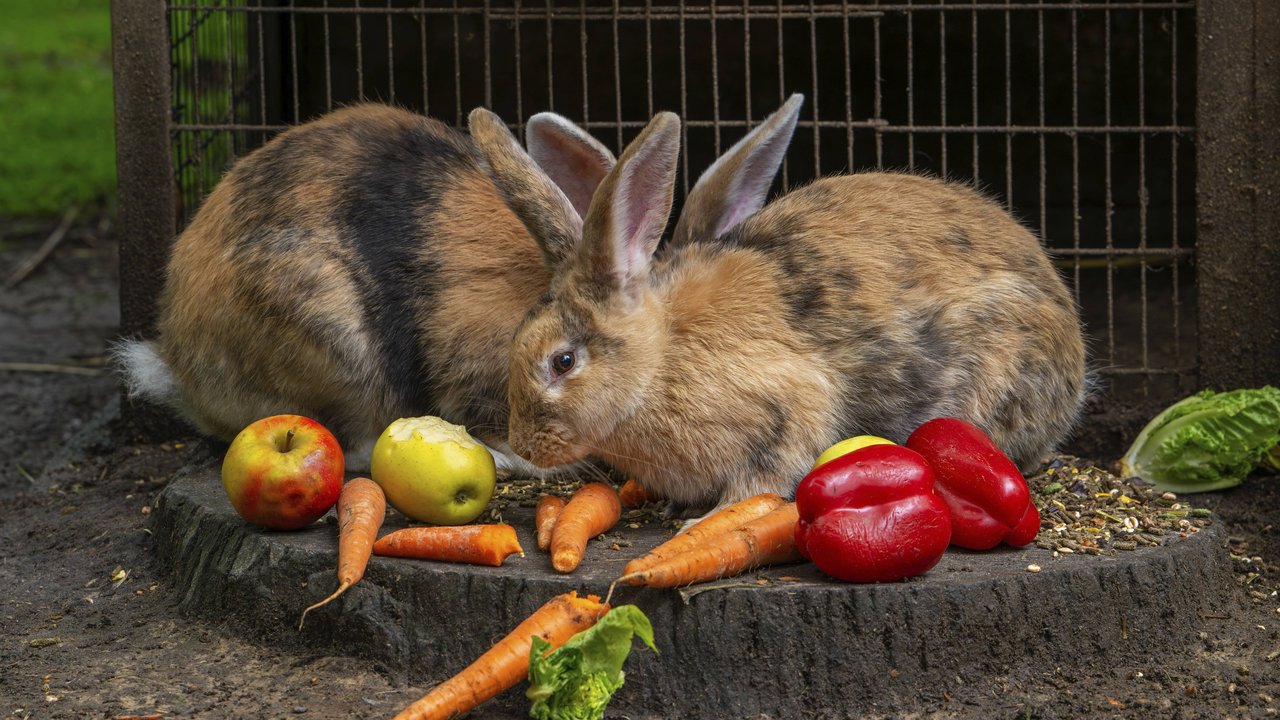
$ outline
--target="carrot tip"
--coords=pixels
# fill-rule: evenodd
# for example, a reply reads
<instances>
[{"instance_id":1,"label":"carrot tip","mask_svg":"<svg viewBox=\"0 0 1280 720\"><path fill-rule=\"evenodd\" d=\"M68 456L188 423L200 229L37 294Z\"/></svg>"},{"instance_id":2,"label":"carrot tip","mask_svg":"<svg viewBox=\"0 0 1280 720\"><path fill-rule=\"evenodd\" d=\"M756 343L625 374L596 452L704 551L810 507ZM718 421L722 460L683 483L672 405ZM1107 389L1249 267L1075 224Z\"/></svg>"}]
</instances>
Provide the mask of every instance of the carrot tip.
<instances>
[{"instance_id":1,"label":"carrot tip","mask_svg":"<svg viewBox=\"0 0 1280 720\"><path fill-rule=\"evenodd\" d=\"M342 594L351 587L353 583L345 582L339 586L335 592L326 598L306 608L301 615L298 630L302 631L306 615L312 610L327 604Z\"/></svg>"}]
</instances>

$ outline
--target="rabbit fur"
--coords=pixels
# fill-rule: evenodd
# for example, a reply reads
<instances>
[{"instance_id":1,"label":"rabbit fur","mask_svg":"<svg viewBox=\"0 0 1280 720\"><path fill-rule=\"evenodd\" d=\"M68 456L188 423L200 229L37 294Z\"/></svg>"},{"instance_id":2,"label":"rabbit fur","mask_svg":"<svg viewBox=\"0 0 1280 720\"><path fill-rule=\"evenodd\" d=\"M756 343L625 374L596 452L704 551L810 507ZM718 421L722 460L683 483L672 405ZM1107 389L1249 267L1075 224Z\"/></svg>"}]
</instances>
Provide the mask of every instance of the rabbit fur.
<instances>
[{"instance_id":1,"label":"rabbit fur","mask_svg":"<svg viewBox=\"0 0 1280 720\"><path fill-rule=\"evenodd\" d=\"M234 164L208 197L188 227L175 241L159 306L158 338L118 343L115 354L131 396L169 405L206 434L228 441L255 419L284 412L308 415L336 432L352 470L366 469L374 441L394 418L432 414L466 426L492 449L500 468L532 469L505 449L507 344L521 318L547 288L552 276L537 244L504 202L486 162L468 136L435 120L384 104L361 104L341 109L286 131ZM538 198L563 205L554 211L573 216L585 212L595 186L615 162L608 149L560 116L544 112L529 119L527 136L537 182L564 182L565 188L544 188ZM518 168L508 168L502 179L510 186L524 181Z\"/></svg>"},{"instance_id":2,"label":"rabbit fur","mask_svg":"<svg viewBox=\"0 0 1280 720\"><path fill-rule=\"evenodd\" d=\"M796 96L717 160L692 188L671 240L658 250L673 200L681 124L674 114L659 113L630 145L596 189L585 217L528 215L539 203L507 197L549 260L550 289L521 322L511 346L509 381L509 447L536 466L556 466L593 456L689 510L715 507L766 491L789 496L822 450L845 437L872 433L902 444L914 428L935 416L959 417L979 425L1023 468L1034 464L1069 432L1078 415L1085 390L1085 353L1077 307L1038 239L999 206L966 185L908 173L870 172L823 178L762 205L794 128L802 97ZM519 146L508 132L504 140L477 140L482 153L519 156ZM522 175L538 171L527 157L494 164Z\"/></svg>"}]
</instances>

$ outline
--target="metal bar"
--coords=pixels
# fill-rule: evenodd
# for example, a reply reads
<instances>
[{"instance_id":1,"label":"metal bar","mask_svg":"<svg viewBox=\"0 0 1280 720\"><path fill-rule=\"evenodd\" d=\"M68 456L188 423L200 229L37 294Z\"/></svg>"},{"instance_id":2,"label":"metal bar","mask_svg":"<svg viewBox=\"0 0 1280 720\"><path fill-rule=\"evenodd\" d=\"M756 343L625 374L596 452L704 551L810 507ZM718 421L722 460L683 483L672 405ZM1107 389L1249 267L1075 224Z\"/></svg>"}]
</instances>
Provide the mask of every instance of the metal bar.
<instances>
[{"instance_id":1,"label":"metal bar","mask_svg":"<svg viewBox=\"0 0 1280 720\"><path fill-rule=\"evenodd\" d=\"M355 29L355 55L356 67L357 95L358 99L362 101L366 99L364 88L363 54L362 25L361 20L364 13L354 13ZM360 0L354 0L355 4L354 9L360 10Z\"/></svg>"},{"instance_id":2,"label":"metal bar","mask_svg":"<svg viewBox=\"0 0 1280 720\"><path fill-rule=\"evenodd\" d=\"M290 31L289 35L291 71L292 79L292 93L293 119L296 123L301 121L300 100L299 66L297 48L297 38L296 15L289 15L289 22Z\"/></svg>"},{"instance_id":3,"label":"metal bar","mask_svg":"<svg viewBox=\"0 0 1280 720\"><path fill-rule=\"evenodd\" d=\"M1166 368L1154 368L1153 367L1105 367L1097 369L1099 373L1105 375L1166 375L1193 376L1197 373L1197 368L1193 366L1188 367Z\"/></svg>"},{"instance_id":4,"label":"metal bar","mask_svg":"<svg viewBox=\"0 0 1280 720\"><path fill-rule=\"evenodd\" d=\"M428 68L427 35L427 28L428 18L424 16L419 19L419 27L421 58L421 75L423 98L422 110L424 114L430 114L430 97L429 93L430 87ZM517 89L520 82L519 63L517 63L516 76ZM517 25L517 61L519 57L518 23ZM426 0L420 0L420 7L425 7Z\"/></svg>"},{"instance_id":5,"label":"metal bar","mask_svg":"<svg viewBox=\"0 0 1280 720\"><path fill-rule=\"evenodd\" d=\"M121 332L127 336L149 336L154 326L171 241L176 228L175 181L173 170L170 121L171 65L168 19L163 4L148 0L113 0L111 8L117 180Z\"/></svg>"},{"instance_id":6,"label":"metal bar","mask_svg":"<svg viewBox=\"0 0 1280 720\"><path fill-rule=\"evenodd\" d=\"M1197 270L1201 384L1220 389L1280 383L1280 323L1275 320L1280 305L1280 246L1274 234L1280 223L1280 164L1273 161L1280 153L1280 76L1280 4L1270 0L1202 0L1197 9L1198 66L1197 127Z\"/></svg>"},{"instance_id":7,"label":"metal bar","mask_svg":"<svg viewBox=\"0 0 1280 720\"><path fill-rule=\"evenodd\" d=\"M1079 136L1074 134L1071 137L1072 156L1072 246L1078 252L1081 246L1081 219L1080 200L1081 196L1080 175L1080 159ZM1079 83L1079 46L1078 13L1072 12L1071 17L1071 37L1072 41L1071 60L1071 86L1072 90L1071 113L1072 125L1079 125L1080 88ZM1077 307L1081 301L1081 265L1078 260L1073 266L1073 290Z\"/></svg>"},{"instance_id":8,"label":"metal bar","mask_svg":"<svg viewBox=\"0 0 1280 720\"><path fill-rule=\"evenodd\" d=\"M882 55L881 18L877 17L873 19L874 67L875 65L873 112L876 122L883 122L882 101ZM883 134L878 128L874 134L876 147L876 167L882 168L884 164L883 155Z\"/></svg>"},{"instance_id":9,"label":"metal bar","mask_svg":"<svg viewBox=\"0 0 1280 720\"><path fill-rule=\"evenodd\" d=\"M894 125L885 121L866 120L851 122L854 128L873 129L885 133L952 134L1017 134L1036 135L1042 134L1070 136L1091 135L1164 134L1177 135L1190 135L1196 132L1195 126L1084 126L1080 127L1062 126L1006 126L994 125L978 126ZM242 129L271 131L287 129L288 125L279 124L213 123L177 123L174 128L185 130L235 130ZM815 127L844 129L848 122L827 120L820 121L802 120L797 123L798 129ZM730 128L750 128L752 123L746 120L720 120L719 125ZM614 120L583 122L584 127L612 129L616 124ZM710 128L716 124L714 120L688 120L683 123L691 127ZM622 125L629 128L644 127L648 120L623 120Z\"/></svg>"},{"instance_id":10,"label":"metal bar","mask_svg":"<svg viewBox=\"0 0 1280 720\"><path fill-rule=\"evenodd\" d=\"M876 5L874 11L850 11L850 17L876 17L891 13L936 12L942 14L976 11L1094 11L1195 9L1196 0L1178 0L1167 2L1089 2L1044 4L1037 2L1000 3L988 2L969 5L914 4L914 0L903 3ZM829 18L845 18L845 12L836 5L811 13L806 9L768 9L761 7L717 7L713 11L710 5L653 5L652 20L708 19L713 13L723 18L739 18L744 16L781 17L788 19ZM387 8L375 7L288 7L232 7L231 12L351 15L381 15L385 13L416 15L430 14L439 15L479 15L485 12L482 7L438 8L406 7ZM554 7L547 10L548 15L563 19L578 19L580 14L595 18L608 18L613 11L608 7L590 7L577 9ZM624 19L644 19L644 8L623 6L621 10ZM207 6L187 3L169 6L174 10L205 10ZM514 12L506 8L492 9L493 17L507 20Z\"/></svg>"},{"instance_id":11,"label":"metal bar","mask_svg":"<svg viewBox=\"0 0 1280 720\"><path fill-rule=\"evenodd\" d=\"M326 110L331 111L334 107L332 90L333 86L332 77L332 50L329 16L325 15L323 19L324 51L325 85ZM324 0L324 6L327 7L329 0Z\"/></svg>"},{"instance_id":12,"label":"metal bar","mask_svg":"<svg viewBox=\"0 0 1280 720\"><path fill-rule=\"evenodd\" d=\"M681 126L682 147L688 148L688 129L690 125L688 118L687 100L688 96L687 72L686 37L686 24L683 16L684 6L681 4L681 14L679 21L678 47L679 52L680 116L684 121ZM681 152L681 173L683 193L687 194L691 190L688 152Z\"/></svg>"},{"instance_id":13,"label":"metal bar","mask_svg":"<svg viewBox=\"0 0 1280 720\"><path fill-rule=\"evenodd\" d=\"M460 45L461 41L460 34L460 14L456 12L459 8L457 0L454 0L453 5L454 11L452 27L453 32L452 39L454 78L455 125L461 127L463 123L463 105L461 97L461 72Z\"/></svg>"},{"instance_id":14,"label":"metal bar","mask_svg":"<svg viewBox=\"0 0 1280 720\"><path fill-rule=\"evenodd\" d=\"M815 0L810 0L809 7L812 14L808 21L809 33L810 69L812 94L811 103L812 116L815 122L821 120L819 88L818 80L819 76L817 56L817 24ZM821 155L821 138L820 127L815 124L813 128L813 146L814 176L818 177L822 176Z\"/></svg>"},{"instance_id":15,"label":"metal bar","mask_svg":"<svg viewBox=\"0 0 1280 720\"><path fill-rule=\"evenodd\" d=\"M1170 216L1171 228L1170 232L1171 246L1175 249L1179 248L1178 197L1179 184L1178 179L1178 136L1173 134L1170 138L1171 149L1170 172ZM1171 52L1170 57L1171 78L1170 89L1170 122L1178 123L1178 92L1179 88L1178 61L1178 31L1177 22L1179 13L1172 11L1170 21ZM1180 322L1181 315L1180 278L1179 267L1175 264L1171 272L1172 282L1172 335L1174 364L1182 364L1182 357Z\"/></svg>"},{"instance_id":16,"label":"metal bar","mask_svg":"<svg viewBox=\"0 0 1280 720\"><path fill-rule=\"evenodd\" d=\"M752 112L751 79L751 46L750 19L744 15L751 0L743 0L742 8L744 12L743 25L744 69L744 82L743 89L745 106L744 118L749 124L753 116ZM846 54L846 74L848 71L848 60Z\"/></svg>"},{"instance_id":17,"label":"metal bar","mask_svg":"<svg viewBox=\"0 0 1280 720\"><path fill-rule=\"evenodd\" d=\"M971 24L971 106L972 126L980 124L979 103L979 51L978 12L973 10L970 14ZM980 165L979 136L975 134L972 138L972 179L974 183L980 183Z\"/></svg>"},{"instance_id":18,"label":"metal bar","mask_svg":"<svg viewBox=\"0 0 1280 720\"><path fill-rule=\"evenodd\" d=\"M523 65L522 58L521 29L520 20L521 0L515 0L514 5L515 20L513 21L514 43L514 78L515 82L516 120L523 125L526 119L523 107L522 76L522 69ZM523 137L519 138L524 141Z\"/></svg>"},{"instance_id":19,"label":"metal bar","mask_svg":"<svg viewBox=\"0 0 1280 720\"><path fill-rule=\"evenodd\" d=\"M396 104L395 78L395 59L393 26L392 22L393 16L389 14L386 17L387 47L388 75L388 100L391 105ZM488 89L488 55L486 51L486 92ZM387 0L387 8L391 7L391 0ZM486 26L486 46L488 42L487 24Z\"/></svg>"},{"instance_id":20,"label":"metal bar","mask_svg":"<svg viewBox=\"0 0 1280 720\"><path fill-rule=\"evenodd\" d=\"M1046 113L1045 106L1046 98L1045 55L1045 39L1044 12L1037 12L1037 45L1038 91L1037 96L1038 122L1041 127L1046 126ZM1040 220L1039 235L1043 238L1047 233L1047 175L1046 136L1043 132L1038 137L1038 149L1039 153L1038 176Z\"/></svg>"},{"instance_id":21,"label":"metal bar","mask_svg":"<svg viewBox=\"0 0 1280 720\"><path fill-rule=\"evenodd\" d=\"M1146 171L1146 135L1138 135L1139 236L1138 241L1139 250L1147 247L1148 228L1148 197ZM1148 280L1146 264L1141 264L1139 270L1140 344L1141 365L1145 367L1149 365L1149 345ZM1137 95L1139 124L1146 123L1145 90L1145 13L1139 9L1137 28L1138 91ZM1150 383L1144 381L1142 389L1144 399L1150 396Z\"/></svg>"},{"instance_id":22,"label":"metal bar","mask_svg":"<svg viewBox=\"0 0 1280 720\"><path fill-rule=\"evenodd\" d=\"M1108 250L1114 249L1114 209L1112 177L1113 148L1110 135L1104 138L1105 244ZM1112 63L1111 14L1107 12L1104 16L1104 122L1109 126L1112 121ZM1107 359L1109 363L1115 364L1115 311L1114 266L1108 263L1106 278L1107 335Z\"/></svg>"},{"instance_id":23,"label":"metal bar","mask_svg":"<svg viewBox=\"0 0 1280 720\"><path fill-rule=\"evenodd\" d=\"M715 5L712 3L710 22L710 43L711 65L713 137L713 143L717 158L721 151L721 134L719 94L719 81L717 23L715 13Z\"/></svg>"},{"instance_id":24,"label":"metal bar","mask_svg":"<svg viewBox=\"0 0 1280 720\"><path fill-rule=\"evenodd\" d=\"M906 93L907 105L907 126L915 127L914 76L914 14L909 11L906 17L906 61L907 83ZM907 164L909 169L915 169L915 135L909 132L907 138L908 157Z\"/></svg>"},{"instance_id":25,"label":"metal bar","mask_svg":"<svg viewBox=\"0 0 1280 720\"><path fill-rule=\"evenodd\" d=\"M612 24L613 68L614 102L615 100L616 146L620 154L623 143L622 112L622 86L619 26L616 12L619 6L618 0L613 1L615 13Z\"/></svg>"},{"instance_id":26,"label":"metal bar","mask_svg":"<svg viewBox=\"0 0 1280 720\"><path fill-rule=\"evenodd\" d=\"M1011 14L1007 11L1004 15L1004 56L1005 122L1006 126L1012 126L1012 56L1011 33ZM1012 212L1014 203L1013 188L1013 163L1012 134L1006 130L1005 135L1005 195L1006 209Z\"/></svg>"},{"instance_id":27,"label":"metal bar","mask_svg":"<svg viewBox=\"0 0 1280 720\"><path fill-rule=\"evenodd\" d=\"M787 96L785 73L785 60L783 14L783 0L778 0L776 6L776 30L778 46L777 60L779 91L778 101L780 105ZM782 189L785 193L790 186L789 169L790 164L784 156L781 173L782 177Z\"/></svg>"},{"instance_id":28,"label":"metal bar","mask_svg":"<svg viewBox=\"0 0 1280 720\"><path fill-rule=\"evenodd\" d=\"M946 14L938 14L939 30L939 124L947 127L947 81L946 60L947 56L946 35ZM940 138L940 169L943 177L948 176L948 144L946 136Z\"/></svg>"},{"instance_id":29,"label":"metal bar","mask_svg":"<svg viewBox=\"0 0 1280 720\"><path fill-rule=\"evenodd\" d=\"M582 88L582 123L589 122L590 108L589 101L588 50L587 17L585 12L586 0L580 0L583 11L581 19L579 32Z\"/></svg>"},{"instance_id":30,"label":"metal bar","mask_svg":"<svg viewBox=\"0 0 1280 720\"><path fill-rule=\"evenodd\" d=\"M842 0L842 11L845 16L842 21L844 100L844 110L846 134L847 163L844 171L853 172L855 165L854 142L855 135L853 131L851 45L848 11L848 0ZM750 115L748 103L748 119Z\"/></svg>"},{"instance_id":31,"label":"metal bar","mask_svg":"<svg viewBox=\"0 0 1280 720\"><path fill-rule=\"evenodd\" d=\"M647 116L651 117L655 114L654 101L653 58L652 18L646 13L645 22L646 72L647 106ZM651 12L652 0L646 0L646 10ZM622 151L621 141L616 149L620 155ZM619 129L621 130L622 124L619 120Z\"/></svg>"},{"instance_id":32,"label":"metal bar","mask_svg":"<svg viewBox=\"0 0 1280 720\"><path fill-rule=\"evenodd\" d=\"M546 78L548 99L547 104L548 110L554 111L555 107L554 76L553 57L554 56L552 10L552 0L546 0L545 34L546 44L547 69Z\"/></svg>"}]
</instances>

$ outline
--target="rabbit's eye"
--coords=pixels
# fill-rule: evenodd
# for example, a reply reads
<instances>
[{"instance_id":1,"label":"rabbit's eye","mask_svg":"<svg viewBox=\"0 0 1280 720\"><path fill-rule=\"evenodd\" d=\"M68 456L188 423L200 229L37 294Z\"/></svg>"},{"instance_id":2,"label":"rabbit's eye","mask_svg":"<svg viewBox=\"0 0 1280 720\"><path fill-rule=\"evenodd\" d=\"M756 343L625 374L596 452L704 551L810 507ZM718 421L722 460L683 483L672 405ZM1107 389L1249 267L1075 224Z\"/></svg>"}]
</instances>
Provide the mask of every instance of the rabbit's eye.
<instances>
[{"instance_id":1,"label":"rabbit's eye","mask_svg":"<svg viewBox=\"0 0 1280 720\"><path fill-rule=\"evenodd\" d=\"M574 367L576 360L575 354L571 351L564 351L552 355L550 359L550 365L553 372L556 376L564 375Z\"/></svg>"}]
</instances>

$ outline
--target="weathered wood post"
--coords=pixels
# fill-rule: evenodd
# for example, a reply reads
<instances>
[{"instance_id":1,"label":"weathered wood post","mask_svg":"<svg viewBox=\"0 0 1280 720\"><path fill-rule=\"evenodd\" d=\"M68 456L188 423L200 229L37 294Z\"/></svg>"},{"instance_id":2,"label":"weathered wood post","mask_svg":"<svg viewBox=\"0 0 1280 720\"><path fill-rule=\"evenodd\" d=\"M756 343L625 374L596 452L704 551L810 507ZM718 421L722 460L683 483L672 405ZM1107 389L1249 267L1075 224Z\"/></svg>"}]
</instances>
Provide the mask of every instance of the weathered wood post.
<instances>
[{"instance_id":1,"label":"weathered wood post","mask_svg":"<svg viewBox=\"0 0 1280 720\"><path fill-rule=\"evenodd\" d=\"M162 288L166 261L175 229L176 199L170 132L170 82L171 64L166 3L162 0L112 0L112 40L114 75L120 281L121 333L129 337L148 334L156 318L156 302Z\"/></svg>"},{"instance_id":2,"label":"weathered wood post","mask_svg":"<svg viewBox=\"0 0 1280 720\"><path fill-rule=\"evenodd\" d=\"M1280 72L1280 4L1273 0L1202 0L1197 7L1197 272L1201 386L1217 389L1280 384Z\"/></svg>"}]
</instances>

